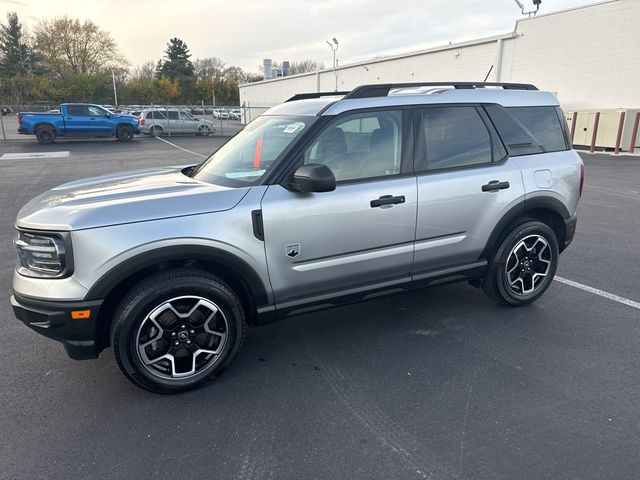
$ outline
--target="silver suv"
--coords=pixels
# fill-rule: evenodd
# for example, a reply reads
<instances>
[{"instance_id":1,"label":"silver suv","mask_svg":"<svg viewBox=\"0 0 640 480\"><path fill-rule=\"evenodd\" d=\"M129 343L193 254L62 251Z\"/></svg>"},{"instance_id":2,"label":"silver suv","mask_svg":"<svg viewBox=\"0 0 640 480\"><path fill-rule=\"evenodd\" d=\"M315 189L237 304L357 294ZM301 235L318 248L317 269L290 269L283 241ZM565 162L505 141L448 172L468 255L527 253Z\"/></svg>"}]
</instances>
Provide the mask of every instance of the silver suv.
<instances>
[{"instance_id":1,"label":"silver suv","mask_svg":"<svg viewBox=\"0 0 640 480\"><path fill-rule=\"evenodd\" d=\"M200 119L183 109L161 109L155 108L142 110L139 115L139 122L141 133L153 136L159 136L169 134L194 134L200 136L207 136L211 133L215 133L215 127L211 121Z\"/></svg>"},{"instance_id":2,"label":"silver suv","mask_svg":"<svg viewBox=\"0 0 640 480\"><path fill-rule=\"evenodd\" d=\"M429 285L466 280L503 305L526 306L544 294L556 271L559 255L575 237L577 207L584 179L583 163L571 145L564 118L555 95L522 84L369 84L344 93L298 95L260 116L201 164L177 168L160 168L116 174L64 184L32 200L20 212L16 221L19 263L14 276L12 304L17 317L34 330L62 342L72 359L93 358L110 345L121 370L136 385L155 392L175 392L199 386L229 365L241 346L247 327L265 324L281 318Z\"/></svg>"}]
</instances>

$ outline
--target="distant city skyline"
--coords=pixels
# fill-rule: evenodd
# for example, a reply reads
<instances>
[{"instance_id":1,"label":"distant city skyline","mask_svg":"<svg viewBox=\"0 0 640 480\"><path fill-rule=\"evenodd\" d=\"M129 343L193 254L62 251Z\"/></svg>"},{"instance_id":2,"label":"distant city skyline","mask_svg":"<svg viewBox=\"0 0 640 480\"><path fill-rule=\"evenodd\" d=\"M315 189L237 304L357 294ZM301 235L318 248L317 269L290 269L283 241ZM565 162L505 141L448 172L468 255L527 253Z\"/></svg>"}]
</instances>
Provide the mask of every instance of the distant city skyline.
<instances>
[{"instance_id":1,"label":"distant city skyline","mask_svg":"<svg viewBox=\"0 0 640 480\"><path fill-rule=\"evenodd\" d=\"M132 67L161 58L169 38L180 37L189 47L193 58L218 57L228 65L236 65L249 72L258 72L263 58L270 58L277 62L310 59L323 62L329 68L332 64L333 55L326 41L336 36L339 42L337 57L340 65L449 43L463 41L508 32L522 16L514 0L470 0L455 2L448 0L408 0L397 2L390 7L388 2L352 0L286 0L226 2L218 0L203 2L177 2L173 0L140 0L126 4L126 8L115 8L112 0L64 0L60 3L37 0L0 0L0 13L4 22L8 11L16 11L28 31L40 20L66 15L73 18L89 19L111 34ZM592 0L543 0L540 14L597 3ZM532 0L521 0L525 7L532 7Z\"/></svg>"}]
</instances>

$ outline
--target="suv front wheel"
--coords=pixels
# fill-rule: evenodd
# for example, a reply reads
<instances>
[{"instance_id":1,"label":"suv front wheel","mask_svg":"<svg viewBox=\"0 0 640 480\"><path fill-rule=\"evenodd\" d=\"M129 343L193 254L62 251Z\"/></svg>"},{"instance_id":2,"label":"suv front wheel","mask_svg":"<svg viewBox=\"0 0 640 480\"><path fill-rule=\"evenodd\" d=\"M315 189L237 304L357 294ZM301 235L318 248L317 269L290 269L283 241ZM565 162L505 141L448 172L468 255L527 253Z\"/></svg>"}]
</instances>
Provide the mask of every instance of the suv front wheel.
<instances>
[{"instance_id":1,"label":"suv front wheel","mask_svg":"<svg viewBox=\"0 0 640 480\"><path fill-rule=\"evenodd\" d=\"M127 378L140 387L156 393L175 393L199 386L229 365L240 348L246 329L242 304L233 291L218 277L204 271L181 269L157 273L134 287L121 302L114 315L111 330L111 342L118 365Z\"/></svg>"},{"instance_id":2,"label":"suv front wheel","mask_svg":"<svg viewBox=\"0 0 640 480\"><path fill-rule=\"evenodd\" d=\"M482 283L482 287L486 294L498 302L506 305L517 306L529 304L541 296L551 284L557 268L559 254L558 241L555 232L546 224L536 220L529 220L517 226L507 234L496 251L493 257L489 259L489 266Z\"/></svg>"}]
</instances>

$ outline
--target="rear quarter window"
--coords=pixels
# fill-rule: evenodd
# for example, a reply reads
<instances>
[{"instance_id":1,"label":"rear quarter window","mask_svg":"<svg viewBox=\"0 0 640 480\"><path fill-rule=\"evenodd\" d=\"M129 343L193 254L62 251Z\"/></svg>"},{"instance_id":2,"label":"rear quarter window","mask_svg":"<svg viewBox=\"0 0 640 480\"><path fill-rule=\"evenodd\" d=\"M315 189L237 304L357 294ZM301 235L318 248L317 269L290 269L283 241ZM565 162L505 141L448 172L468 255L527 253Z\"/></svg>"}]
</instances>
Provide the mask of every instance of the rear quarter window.
<instances>
[{"instance_id":1,"label":"rear quarter window","mask_svg":"<svg viewBox=\"0 0 640 480\"><path fill-rule=\"evenodd\" d=\"M542 107L513 107L506 109L527 128L543 147L545 151L549 152L567 150L563 126L560 121L556 108L552 106L546 106Z\"/></svg>"},{"instance_id":2,"label":"rear quarter window","mask_svg":"<svg viewBox=\"0 0 640 480\"><path fill-rule=\"evenodd\" d=\"M510 156L518 156L567 150L571 147L567 141L566 125L561 122L557 108L553 106L529 107L511 107L505 108L499 105L487 105L485 108L496 128Z\"/></svg>"}]
</instances>

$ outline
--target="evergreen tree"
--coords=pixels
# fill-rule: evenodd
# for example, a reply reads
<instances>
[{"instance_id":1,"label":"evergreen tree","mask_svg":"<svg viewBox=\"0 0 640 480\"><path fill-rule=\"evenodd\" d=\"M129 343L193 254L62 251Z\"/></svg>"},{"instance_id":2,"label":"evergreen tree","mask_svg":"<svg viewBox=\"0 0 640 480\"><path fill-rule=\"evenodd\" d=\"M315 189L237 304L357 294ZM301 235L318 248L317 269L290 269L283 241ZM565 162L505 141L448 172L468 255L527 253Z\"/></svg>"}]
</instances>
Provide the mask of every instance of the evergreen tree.
<instances>
[{"instance_id":1,"label":"evergreen tree","mask_svg":"<svg viewBox=\"0 0 640 480\"><path fill-rule=\"evenodd\" d=\"M7 24L0 23L0 77L8 78L18 74L30 73L36 71L36 58L34 53L27 41L16 12L7 12Z\"/></svg>"},{"instance_id":2,"label":"evergreen tree","mask_svg":"<svg viewBox=\"0 0 640 480\"><path fill-rule=\"evenodd\" d=\"M166 47L164 59L158 61L156 72L157 77L166 77L172 80L175 80L180 77L190 77L194 75L194 66L190 59L191 55L185 42L178 38L171 38Z\"/></svg>"}]
</instances>

